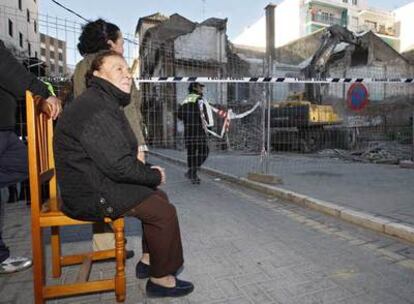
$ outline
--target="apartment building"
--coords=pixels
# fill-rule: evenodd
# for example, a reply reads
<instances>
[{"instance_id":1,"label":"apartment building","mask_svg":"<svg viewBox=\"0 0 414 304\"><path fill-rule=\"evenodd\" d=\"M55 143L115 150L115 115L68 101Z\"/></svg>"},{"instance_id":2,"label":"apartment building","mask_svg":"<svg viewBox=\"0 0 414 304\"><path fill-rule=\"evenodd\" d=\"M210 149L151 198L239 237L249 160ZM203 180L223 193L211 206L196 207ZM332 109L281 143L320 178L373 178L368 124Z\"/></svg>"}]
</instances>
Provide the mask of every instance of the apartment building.
<instances>
[{"instance_id":1,"label":"apartment building","mask_svg":"<svg viewBox=\"0 0 414 304\"><path fill-rule=\"evenodd\" d=\"M40 58L46 65L46 75L51 76L63 76L67 74L67 67L66 42L42 33L40 35L40 52L41 56Z\"/></svg>"},{"instance_id":2,"label":"apartment building","mask_svg":"<svg viewBox=\"0 0 414 304\"><path fill-rule=\"evenodd\" d=\"M19 58L38 57L40 49L39 44L38 10L38 0L0 0L0 38L11 51Z\"/></svg>"},{"instance_id":3,"label":"apartment building","mask_svg":"<svg viewBox=\"0 0 414 304\"><path fill-rule=\"evenodd\" d=\"M401 43L399 52L405 52L414 51L414 36L412 32L414 27L414 1L399 8L394 11L397 23L399 24L400 33L400 39Z\"/></svg>"},{"instance_id":4,"label":"apartment building","mask_svg":"<svg viewBox=\"0 0 414 304\"><path fill-rule=\"evenodd\" d=\"M363 33L370 30L380 37L388 44L398 51L400 51L401 40L400 35L401 21L398 21L394 12L387 11L368 7L368 0L285 0L276 6L275 13L275 47L280 47L323 28L336 24L343 26L357 33ZM234 43L240 45L265 47L265 15L261 19L234 39Z\"/></svg>"},{"instance_id":5,"label":"apartment building","mask_svg":"<svg viewBox=\"0 0 414 304\"><path fill-rule=\"evenodd\" d=\"M366 0L339 0L335 1L329 0L305 0L301 7L302 13L305 17L304 31L303 34L309 34L321 28L335 24L343 26L357 33L365 32L370 30L379 36L395 49L399 49L399 38L397 26L394 14L391 12L368 7Z\"/></svg>"}]
</instances>

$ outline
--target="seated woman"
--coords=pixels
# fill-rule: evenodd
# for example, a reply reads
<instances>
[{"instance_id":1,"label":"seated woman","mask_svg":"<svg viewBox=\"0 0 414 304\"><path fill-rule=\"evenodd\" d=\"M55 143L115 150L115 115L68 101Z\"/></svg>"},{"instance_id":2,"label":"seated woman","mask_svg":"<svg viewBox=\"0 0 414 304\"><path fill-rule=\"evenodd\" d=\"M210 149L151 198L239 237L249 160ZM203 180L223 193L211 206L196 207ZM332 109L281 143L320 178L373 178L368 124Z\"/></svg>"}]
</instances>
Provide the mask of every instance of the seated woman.
<instances>
[{"instance_id":1,"label":"seated woman","mask_svg":"<svg viewBox=\"0 0 414 304\"><path fill-rule=\"evenodd\" d=\"M165 172L161 167L144 165L137 157L137 140L122 110L129 102L132 80L127 64L122 55L113 51L103 51L96 56L87 75L89 88L76 99L70 107L66 109L58 122L54 137L54 147L57 175L63 200L62 211L70 217L85 220L102 221L104 217L117 218L123 216L131 216L140 219L143 224L143 257L136 267L140 278L149 278L146 287L147 295L155 297L173 297L186 295L193 291L194 287L192 283L177 279L174 275L183 264L183 256L180 231L175 207L170 203L166 194L156 187L165 182Z\"/></svg>"}]
</instances>

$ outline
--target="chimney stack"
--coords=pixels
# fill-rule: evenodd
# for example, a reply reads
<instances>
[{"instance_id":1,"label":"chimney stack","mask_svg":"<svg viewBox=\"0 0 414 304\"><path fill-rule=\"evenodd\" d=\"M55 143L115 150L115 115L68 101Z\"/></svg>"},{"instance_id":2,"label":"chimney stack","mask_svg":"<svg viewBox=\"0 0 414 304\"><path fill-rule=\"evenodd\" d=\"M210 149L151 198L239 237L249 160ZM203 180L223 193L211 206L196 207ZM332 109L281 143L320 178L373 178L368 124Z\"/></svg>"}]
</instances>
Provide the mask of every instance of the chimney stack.
<instances>
[{"instance_id":1,"label":"chimney stack","mask_svg":"<svg viewBox=\"0 0 414 304\"><path fill-rule=\"evenodd\" d=\"M274 59L275 57L275 11L276 5L270 3L265 7L266 15L266 54L268 58L270 58Z\"/></svg>"}]
</instances>

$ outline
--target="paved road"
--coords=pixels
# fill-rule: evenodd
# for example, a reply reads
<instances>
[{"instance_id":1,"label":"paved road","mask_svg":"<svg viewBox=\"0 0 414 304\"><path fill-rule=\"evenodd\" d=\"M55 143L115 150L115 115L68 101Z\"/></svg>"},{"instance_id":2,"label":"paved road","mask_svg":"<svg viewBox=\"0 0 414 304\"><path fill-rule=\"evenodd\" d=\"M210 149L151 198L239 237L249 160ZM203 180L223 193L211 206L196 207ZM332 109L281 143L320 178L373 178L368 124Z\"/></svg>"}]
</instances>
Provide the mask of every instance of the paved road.
<instances>
[{"instance_id":1,"label":"paved road","mask_svg":"<svg viewBox=\"0 0 414 304\"><path fill-rule=\"evenodd\" d=\"M414 169L402 169L397 166L354 162L331 158L291 154L278 154L270 156L269 167L269 172L282 178L284 183L280 187L339 205L366 212L388 218L395 222L403 222L414 226ZM208 159L205 166L240 177L246 177L248 172L257 172L262 166L257 155L249 155L233 153L224 153L212 152ZM185 160L185 153L182 151L162 149L153 150L178 159Z\"/></svg>"},{"instance_id":2,"label":"paved road","mask_svg":"<svg viewBox=\"0 0 414 304\"><path fill-rule=\"evenodd\" d=\"M145 280L134 279L134 268L136 258L127 262L127 303L261 303L305 304L310 303L358 303L362 304L381 303L414 303L414 246L357 227L327 216L237 187L203 175L201 186L192 185L183 179L184 168L153 159L152 163L160 163L167 168L168 184L164 187L177 207L181 225L186 264L180 277L192 280L197 288L190 296L178 299L145 299ZM22 202L14 204L5 204L4 237L14 253L30 255L29 211ZM31 303L32 295L31 270L21 273L0 277L0 303ZM90 231L85 227L75 229L71 228L64 230L65 250L90 246ZM114 303L113 292L54 301L49 303ZM132 219L127 221L128 247L139 250L141 233L138 222ZM92 276L102 276L112 272L113 263L101 263L93 268ZM62 279L68 280L76 275L71 267L64 272Z\"/></svg>"}]
</instances>

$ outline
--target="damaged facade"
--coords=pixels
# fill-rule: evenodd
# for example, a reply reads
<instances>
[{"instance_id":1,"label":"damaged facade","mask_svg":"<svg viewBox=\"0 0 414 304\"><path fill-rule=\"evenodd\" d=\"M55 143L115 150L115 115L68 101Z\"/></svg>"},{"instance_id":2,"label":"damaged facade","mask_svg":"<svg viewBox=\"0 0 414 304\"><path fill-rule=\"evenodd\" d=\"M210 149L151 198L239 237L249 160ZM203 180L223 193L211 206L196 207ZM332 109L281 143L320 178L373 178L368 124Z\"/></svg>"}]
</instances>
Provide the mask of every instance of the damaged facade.
<instances>
[{"instance_id":1,"label":"damaged facade","mask_svg":"<svg viewBox=\"0 0 414 304\"><path fill-rule=\"evenodd\" d=\"M388 79L401 78L410 78L414 73L414 66L410 64L408 60L371 32L367 32L361 36L362 41L367 45L367 50L359 52L349 45L344 45L342 50L339 49L334 55L329 65L329 73L331 77L357 78L384 78ZM410 85L392 83L390 84L366 84L369 94L369 103L367 107L360 112L358 116L362 115L368 117L377 119L382 125L386 124L393 125L409 125L410 118L414 107L414 87ZM350 111L343 103L350 85L342 86L342 93L338 84L324 87L324 100L333 104L338 112L344 117L348 118L348 124L352 124L352 118L355 117L355 113Z\"/></svg>"},{"instance_id":2,"label":"damaged facade","mask_svg":"<svg viewBox=\"0 0 414 304\"><path fill-rule=\"evenodd\" d=\"M305 72L315 53L320 49L325 29L318 30L302 38L274 50L274 57L270 60L269 55L260 48L237 46L228 41L226 33L227 19L210 18L200 23L193 22L177 14L166 17L158 14L139 19L136 32L140 40L140 77L184 76L188 77L195 76L224 78L229 77L258 77L262 76L283 77L304 77ZM373 127L377 132L386 134L388 127L409 126L412 119L414 89L412 85L394 84L366 84L369 95L369 101L366 107L357 111L349 107L347 100L350 84L318 85L317 89L320 97L318 104L331 106L340 118L342 127L354 129L359 128L368 129ZM414 73L414 66L403 56L372 31L357 34L363 48L346 42L337 43L325 67L325 77L348 78L410 78ZM170 147L175 147L180 125L175 115L178 104L186 97L188 83L141 84L141 93L150 143ZM257 102L263 102L270 98L274 105L306 91L305 85L297 83L271 85L260 83L206 83L205 96L210 103L242 112ZM251 125L258 126L254 141L260 136L262 111L256 111L251 120ZM252 134L245 120L237 123L239 132L229 132L241 134L242 128L248 129L245 134Z\"/></svg>"},{"instance_id":3,"label":"damaged facade","mask_svg":"<svg viewBox=\"0 0 414 304\"><path fill-rule=\"evenodd\" d=\"M359 35L362 44L366 46L365 50L357 49L352 45L342 42L337 45L333 54L327 63L326 70L326 77L347 78L410 78L414 73L414 67L407 58L397 52L374 33L370 31ZM310 62L311 58L317 51L321 45L323 29L312 34L288 44L275 50L274 72L270 76L279 77L303 77L303 71ZM381 113L389 113L390 108L395 110L399 108L403 109L414 105L414 89L412 85L394 84L366 84L369 94L369 106L357 115L375 115ZM335 84L321 85L322 104L332 104L341 117L355 116L355 113L349 110L346 105L347 93L350 85ZM288 85L280 85L274 94L274 101L286 100L291 93L305 90L305 86L300 84L290 84ZM264 62L265 54L258 51L252 52L248 62ZM390 120L403 120L408 122L411 112L404 111L400 113L393 111L395 117ZM240 47L236 49L242 58L246 57L245 53L249 53L248 49ZM259 64L252 63L253 67Z\"/></svg>"},{"instance_id":4,"label":"damaged facade","mask_svg":"<svg viewBox=\"0 0 414 304\"><path fill-rule=\"evenodd\" d=\"M156 14L140 19L136 30L140 37L140 77L172 76L193 76L216 77L220 78L229 76L235 68L233 64L238 59L230 51L226 33L227 19L210 18L201 23L193 22L178 14L163 18ZM187 94L188 83L172 84L154 85L145 84L141 86L144 109L150 138L157 138L157 142L152 144L174 145L177 127L177 119L175 115L178 104L184 99ZM226 84L206 84L205 90L205 98L213 104L223 105L227 104L228 93ZM157 20L153 21L155 15Z\"/></svg>"},{"instance_id":5,"label":"damaged facade","mask_svg":"<svg viewBox=\"0 0 414 304\"><path fill-rule=\"evenodd\" d=\"M412 124L414 104L414 86L400 83L374 84L364 84L368 92L367 104L360 108L356 109L349 104L349 97L351 84L284 84L271 85L270 98L274 109L280 107L283 101L295 99L309 101L314 104L330 107L337 118L332 126L325 124L318 128L298 127L296 131L288 130L287 126L271 129L272 145L278 146L287 145L294 149L311 152L324 147L337 148L355 148L370 145L371 142L396 139L398 143L406 144L412 142ZM312 78L316 77L349 78L366 78L389 79L412 78L414 74L414 67L406 57L410 57L410 53L401 55L382 39L371 31L354 35L350 32L339 28L338 32L348 33L356 41L349 41L350 38L330 39L336 35L331 34L327 35L327 30L320 30L286 45L275 49L272 64L269 64L269 53L262 52L239 46L235 48L236 53L250 63L251 70L263 65L263 72L266 72L266 66L270 67L269 76L278 77L298 77ZM315 58L321 59L320 55L324 57L322 73L315 70ZM250 85L244 98L249 99L257 97ZM331 45L333 52L328 51L329 57L321 55L325 53L321 46ZM271 114L271 119L283 119L281 117ZM312 93L314 98L309 97L310 88ZM313 74L307 75L310 70ZM295 113L292 117L299 116ZM314 143L313 147L308 143Z\"/></svg>"}]
</instances>

